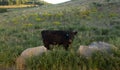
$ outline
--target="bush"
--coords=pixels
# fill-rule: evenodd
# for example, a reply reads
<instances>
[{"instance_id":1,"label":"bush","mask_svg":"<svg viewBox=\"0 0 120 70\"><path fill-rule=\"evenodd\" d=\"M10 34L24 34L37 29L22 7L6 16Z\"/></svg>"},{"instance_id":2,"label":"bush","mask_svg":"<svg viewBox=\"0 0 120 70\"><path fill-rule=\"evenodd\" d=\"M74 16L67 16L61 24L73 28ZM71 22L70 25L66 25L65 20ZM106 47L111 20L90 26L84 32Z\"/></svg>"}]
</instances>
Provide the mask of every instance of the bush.
<instances>
[{"instance_id":1,"label":"bush","mask_svg":"<svg viewBox=\"0 0 120 70\"><path fill-rule=\"evenodd\" d=\"M7 11L7 9L0 8L0 13L8 12Z\"/></svg>"},{"instance_id":2,"label":"bush","mask_svg":"<svg viewBox=\"0 0 120 70\"><path fill-rule=\"evenodd\" d=\"M96 7L101 7L102 5L102 4L94 2L93 1L93 5Z\"/></svg>"}]
</instances>

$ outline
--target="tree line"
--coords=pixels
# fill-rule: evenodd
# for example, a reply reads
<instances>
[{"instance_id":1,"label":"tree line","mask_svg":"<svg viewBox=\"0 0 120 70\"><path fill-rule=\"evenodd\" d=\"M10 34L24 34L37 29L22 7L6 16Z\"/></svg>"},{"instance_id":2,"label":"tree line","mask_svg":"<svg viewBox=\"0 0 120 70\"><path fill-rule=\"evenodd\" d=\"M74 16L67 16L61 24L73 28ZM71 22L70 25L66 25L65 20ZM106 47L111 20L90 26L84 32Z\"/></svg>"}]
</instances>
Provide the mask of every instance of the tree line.
<instances>
[{"instance_id":1,"label":"tree line","mask_svg":"<svg viewBox=\"0 0 120 70\"><path fill-rule=\"evenodd\" d=\"M27 4L40 4L44 3L40 0L0 0L0 5L14 5Z\"/></svg>"}]
</instances>

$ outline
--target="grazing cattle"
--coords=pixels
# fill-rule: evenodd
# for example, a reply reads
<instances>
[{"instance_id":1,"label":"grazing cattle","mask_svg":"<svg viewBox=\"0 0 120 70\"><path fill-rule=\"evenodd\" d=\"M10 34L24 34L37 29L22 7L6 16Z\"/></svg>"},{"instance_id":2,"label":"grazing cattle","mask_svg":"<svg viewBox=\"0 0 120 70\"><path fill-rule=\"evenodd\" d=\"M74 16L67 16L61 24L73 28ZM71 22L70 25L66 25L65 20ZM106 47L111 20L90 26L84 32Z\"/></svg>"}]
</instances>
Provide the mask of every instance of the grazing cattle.
<instances>
[{"instance_id":1,"label":"grazing cattle","mask_svg":"<svg viewBox=\"0 0 120 70\"><path fill-rule=\"evenodd\" d=\"M52 45L63 45L66 50L68 49L69 45L70 44L71 44L74 37L75 34L76 36L77 32L70 31L66 31L54 30L44 30L41 32L44 45L49 51L50 47L50 43Z\"/></svg>"}]
</instances>

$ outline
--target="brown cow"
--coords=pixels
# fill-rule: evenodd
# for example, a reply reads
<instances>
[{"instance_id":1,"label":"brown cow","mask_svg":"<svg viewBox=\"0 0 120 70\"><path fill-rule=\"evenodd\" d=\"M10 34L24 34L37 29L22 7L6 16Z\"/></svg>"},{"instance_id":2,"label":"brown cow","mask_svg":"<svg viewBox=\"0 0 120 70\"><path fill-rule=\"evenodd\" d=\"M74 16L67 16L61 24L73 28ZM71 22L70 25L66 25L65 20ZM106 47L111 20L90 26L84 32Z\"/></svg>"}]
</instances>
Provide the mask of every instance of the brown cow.
<instances>
[{"instance_id":1,"label":"brown cow","mask_svg":"<svg viewBox=\"0 0 120 70\"><path fill-rule=\"evenodd\" d=\"M44 30L41 32L44 45L47 49L50 49L49 45L50 47L50 44L54 45L58 44L59 45L63 45L66 50L68 49L69 45L70 44L71 44L74 37L75 34L76 36L77 32L70 31L66 31L54 30Z\"/></svg>"}]
</instances>

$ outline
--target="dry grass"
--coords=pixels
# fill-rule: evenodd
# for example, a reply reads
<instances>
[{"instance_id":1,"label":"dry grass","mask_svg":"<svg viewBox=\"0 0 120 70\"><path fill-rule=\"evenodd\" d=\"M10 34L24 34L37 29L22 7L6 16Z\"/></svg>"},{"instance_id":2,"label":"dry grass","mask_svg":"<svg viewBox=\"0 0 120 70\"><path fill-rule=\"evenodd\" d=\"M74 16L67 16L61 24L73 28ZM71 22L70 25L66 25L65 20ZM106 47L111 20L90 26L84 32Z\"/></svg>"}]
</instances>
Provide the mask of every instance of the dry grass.
<instances>
[{"instance_id":1,"label":"dry grass","mask_svg":"<svg viewBox=\"0 0 120 70\"><path fill-rule=\"evenodd\" d=\"M20 8L29 7L33 7L38 5L3 5L5 6L0 6L0 8Z\"/></svg>"},{"instance_id":2,"label":"dry grass","mask_svg":"<svg viewBox=\"0 0 120 70\"><path fill-rule=\"evenodd\" d=\"M18 57L16 61L16 70L25 70L25 59L21 57Z\"/></svg>"}]
</instances>

